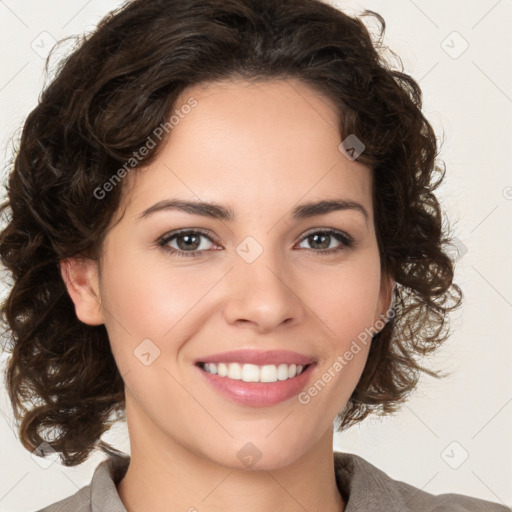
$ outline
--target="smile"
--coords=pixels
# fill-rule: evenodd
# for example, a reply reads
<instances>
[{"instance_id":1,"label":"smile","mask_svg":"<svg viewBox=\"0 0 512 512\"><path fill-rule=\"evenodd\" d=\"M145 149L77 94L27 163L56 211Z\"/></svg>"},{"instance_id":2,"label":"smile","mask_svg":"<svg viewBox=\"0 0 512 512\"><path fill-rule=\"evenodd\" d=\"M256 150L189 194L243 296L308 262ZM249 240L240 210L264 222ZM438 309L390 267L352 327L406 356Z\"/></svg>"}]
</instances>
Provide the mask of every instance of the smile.
<instances>
[{"instance_id":1,"label":"smile","mask_svg":"<svg viewBox=\"0 0 512 512\"><path fill-rule=\"evenodd\" d=\"M308 384L312 377L316 362L305 365L286 364L284 363L277 365L268 364L260 366L252 364L228 363L197 363L195 366L210 389L231 402L250 407L268 407L296 397Z\"/></svg>"},{"instance_id":2,"label":"smile","mask_svg":"<svg viewBox=\"0 0 512 512\"><path fill-rule=\"evenodd\" d=\"M241 380L245 382L270 382L284 381L295 377L303 372L305 366L293 364L265 365L245 364L233 362L234 363L203 363L202 367L205 372L223 377L229 378L235 380Z\"/></svg>"}]
</instances>

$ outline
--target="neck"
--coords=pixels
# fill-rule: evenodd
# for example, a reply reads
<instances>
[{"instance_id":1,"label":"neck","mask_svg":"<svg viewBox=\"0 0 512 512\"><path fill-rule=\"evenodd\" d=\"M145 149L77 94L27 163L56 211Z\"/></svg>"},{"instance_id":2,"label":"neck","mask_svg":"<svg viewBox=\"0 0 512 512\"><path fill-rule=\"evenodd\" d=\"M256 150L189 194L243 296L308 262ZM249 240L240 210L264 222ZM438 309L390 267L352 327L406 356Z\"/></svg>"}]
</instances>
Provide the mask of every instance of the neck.
<instances>
[{"instance_id":1,"label":"neck","mask_svg":"<svg viewBox=\"0 0 512 512\"><path fill-rule=\"evenodd\" d=\"M179 510L190 512L228 512L241 510L262 512L266 511L297 512L307 510L322 510L326 512L343 512L345 504L338 490L335 477L332 442L333 428L329 429L314 446L289 465L271 470L243 469L223 466L191 450L165 435L149 422L139 417L135 420L129 416L127 408L127 417L131 449L131 461L125 476L117 485L118 493L128 512L141 512L149 509L154 512Z\"/></svg>"}]
</instances>

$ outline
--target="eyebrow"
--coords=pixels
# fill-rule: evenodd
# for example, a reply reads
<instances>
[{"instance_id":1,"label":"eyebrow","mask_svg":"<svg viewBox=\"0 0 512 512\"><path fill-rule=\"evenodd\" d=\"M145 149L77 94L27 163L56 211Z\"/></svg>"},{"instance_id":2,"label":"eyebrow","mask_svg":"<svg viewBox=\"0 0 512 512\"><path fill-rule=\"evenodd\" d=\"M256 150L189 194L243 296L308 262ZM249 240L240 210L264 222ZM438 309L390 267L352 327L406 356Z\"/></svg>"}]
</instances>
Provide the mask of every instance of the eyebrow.
<instances>
[{"instance_id":1,"label":"eyebrow","mask_svg":"<svg viewBox=\"0 0 512 512\"><path fill-rule=\"evenodd\" d=\"M143 219L156 212L167 210L177 210L192 214L225 221L233 221L235 217L234 212L230 209L215 203L199 201L188 201L176 199L165 199L151 206L142 212L138 218ZM301 204L292 210L292 216L294 220L299 220L315 216L327 214L336 211L351 210L358 211L364 215L367 223L370 215L361 203L345 199L333 199L331 200L323 200Z\"/></svg>"}]
</instances>

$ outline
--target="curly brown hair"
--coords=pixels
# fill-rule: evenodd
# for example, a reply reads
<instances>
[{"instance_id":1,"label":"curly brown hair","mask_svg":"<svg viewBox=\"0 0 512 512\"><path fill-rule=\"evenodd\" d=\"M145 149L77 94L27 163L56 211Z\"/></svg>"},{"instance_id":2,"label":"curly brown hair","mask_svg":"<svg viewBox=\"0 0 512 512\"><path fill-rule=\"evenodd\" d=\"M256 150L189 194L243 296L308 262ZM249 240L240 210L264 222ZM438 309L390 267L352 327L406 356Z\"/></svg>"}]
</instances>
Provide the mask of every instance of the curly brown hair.
<instances>
[{"instance_id":1,"label":"curly brown hair","mask_svg":"<svg viewBox=\"0 0 512 512\"><path fill-rule=\"evenodd\" d=\"M463 293L453 281L453 261L448 250L451 240L434 192L446 173L439 164L435 133L422 112L422 94L417 82L389 59L397 56L382 44L386 24L379 14L367 11L354 18L319 0L133 0L107 15L92 33L79 39L77 48L61 62L56 74L25 121L8 177L7 198L0 211L12 210L0 235L0 260L13 277L12 289L0 309L10 355L5 377L22 445L32 451L46 441L69 467L85 461L98 443L101 450L115 449L100 439L116 420L124 417L124 384L113 357L105 325L93 326L79 322L61 275L60 262L67 258L99 258L108 227L120 204L123 182L98 199L98 190L142 147L155 128L166 123L177 98L188 86L221 79L240 78L250 80L298 78L339 106L341 141L352 133L366 145L358 161L372 167L374 215L382 269L399 284L394 291L394 315L374 337L362 376L340 416L339 431L364 419L370 413L388 414L396 411L416 385L421 371L439 379L439 372L422 367L416 359L437 349L449 337L448 313L460 305ZM166 141L165 136L140 162L150 164ZM380 28L377 35L371 33L363 21L364 16L376 20Z\"/></svg>"}]
</instances>

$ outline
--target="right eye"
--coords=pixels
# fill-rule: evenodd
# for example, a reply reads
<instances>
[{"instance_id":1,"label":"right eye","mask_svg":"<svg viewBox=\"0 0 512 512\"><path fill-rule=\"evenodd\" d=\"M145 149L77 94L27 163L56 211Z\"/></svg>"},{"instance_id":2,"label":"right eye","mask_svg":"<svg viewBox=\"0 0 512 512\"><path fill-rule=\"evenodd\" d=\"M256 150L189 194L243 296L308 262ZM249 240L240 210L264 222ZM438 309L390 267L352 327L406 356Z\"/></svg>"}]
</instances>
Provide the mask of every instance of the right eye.
<instances>
[{"instance_id":1,"label":"right eye","mask_svg":"<svg viewBox=\"0 0 512 512\"><path fill-rule=\"evenodd\" d=\"M211 239L205 232L197 230L181 230L176 232L172 232L159 239L158 245L173 256L183 257L193 257L200 256L209 249L204 246L209 244L202 243L201 238L206 239L213 243ZM169 245L174 241L178 245L176 246Z\"/></svg>"}]
</instances>

